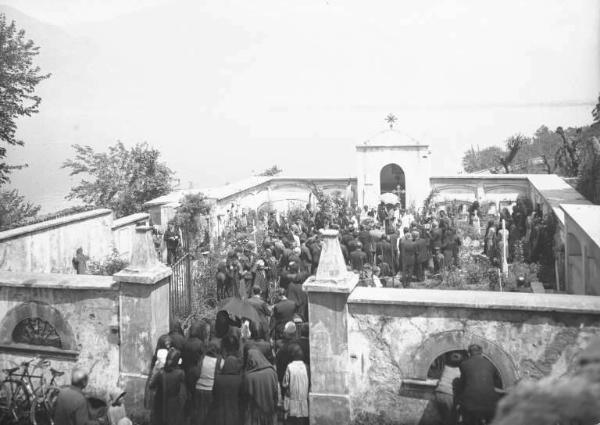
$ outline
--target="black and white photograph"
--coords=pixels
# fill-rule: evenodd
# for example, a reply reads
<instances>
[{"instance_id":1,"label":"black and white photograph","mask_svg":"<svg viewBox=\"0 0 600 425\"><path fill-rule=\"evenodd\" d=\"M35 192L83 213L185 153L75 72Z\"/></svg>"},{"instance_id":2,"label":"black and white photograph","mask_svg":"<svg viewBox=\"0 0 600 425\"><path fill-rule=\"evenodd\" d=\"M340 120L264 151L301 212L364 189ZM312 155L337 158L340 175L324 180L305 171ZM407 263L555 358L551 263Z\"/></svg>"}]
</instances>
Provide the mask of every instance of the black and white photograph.
<instances>
[{"instance_id":1,"label":"black and white photograph","mask_svg":"<svg viewBox=\"0 0 600 425\"><path fill-rule=\"evenodd\" d=\"M600 0L0 0L0 425L600 425Z\"/></svg>"}]
</instances>

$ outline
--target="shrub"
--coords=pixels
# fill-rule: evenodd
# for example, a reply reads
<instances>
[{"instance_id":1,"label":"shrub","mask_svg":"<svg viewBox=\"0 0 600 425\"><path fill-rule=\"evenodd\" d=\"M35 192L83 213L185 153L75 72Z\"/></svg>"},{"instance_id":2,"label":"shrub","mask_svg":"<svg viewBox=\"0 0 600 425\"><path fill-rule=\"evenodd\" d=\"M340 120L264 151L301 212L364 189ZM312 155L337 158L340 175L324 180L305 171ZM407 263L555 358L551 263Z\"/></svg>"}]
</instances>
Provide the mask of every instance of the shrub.
<instances>
[{"instance_id":1,"label":"shrub","mask_svg":"<svg viewBox=\"0 0 600 425\"><path fill-rule=\"evenodd\" d=\"M117 250L113 248L112 253L103 259L99 260L93 260L93 259L88 262L88 270L89 274L96 275L112 276L127 267L129 263L127 260L123 259Z\"/></svg>"}]
</instances>

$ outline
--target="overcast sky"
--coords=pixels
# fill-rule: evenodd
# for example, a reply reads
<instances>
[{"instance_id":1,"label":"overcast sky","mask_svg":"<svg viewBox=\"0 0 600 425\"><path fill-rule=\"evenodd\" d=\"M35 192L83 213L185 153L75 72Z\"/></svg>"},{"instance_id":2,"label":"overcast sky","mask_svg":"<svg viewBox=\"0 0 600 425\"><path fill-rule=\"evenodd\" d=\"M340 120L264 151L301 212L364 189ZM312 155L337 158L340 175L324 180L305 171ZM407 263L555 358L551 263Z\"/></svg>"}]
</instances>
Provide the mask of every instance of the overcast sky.
<instances>
[{"instance_id":1,"label":"overcast sky","mask_svg":"<svg viewBox=\"0 0 600 425\"><path fill-rule=\"evenodd\" d=\"M397 128L431 146L435 174L450 174L459 171L461 154L472 145L486 146L498 144L517 131L528 135L544 123L551 128L590 124L591 110L600 90L599 2L595 0L485 1L448 1L258 0L254 1L80 0L0 0L36 19L59 26L69 36L89 42L84 61L65 69L63 61L47 62L54 76L39 88L44 98L40 114L22 122L21 133L28 145L13 156L30 161L30 168L12 180L23 192L46 203L46 196L63 197L69 185L65 172L57 170L72 143L90 144L101 149L119 139L129 144L144 140L159 148L183 182L193 181L199 187L216 185L248 176L275 163L291 174L355 176L354 146L386 127L384 117L391 112L398 116ZM58 182L42 193L35 177L56 173ZM33 151L42 152L44 160L36 160Z\"/></svg>"}]
</instances>

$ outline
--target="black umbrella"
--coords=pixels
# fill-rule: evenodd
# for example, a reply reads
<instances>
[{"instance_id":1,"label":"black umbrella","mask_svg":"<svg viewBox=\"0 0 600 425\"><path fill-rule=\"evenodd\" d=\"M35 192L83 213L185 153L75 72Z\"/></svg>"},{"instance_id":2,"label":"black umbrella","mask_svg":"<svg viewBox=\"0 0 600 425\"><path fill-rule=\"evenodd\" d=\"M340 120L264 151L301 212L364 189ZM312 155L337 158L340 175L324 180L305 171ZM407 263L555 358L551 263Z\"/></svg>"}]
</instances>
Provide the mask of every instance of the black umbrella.
<instances>
[{"instance_id":1,"label":"black umbrella","mask_svg":"<svg viewBox=\"0 0 600 425\"><path fill-rule=\"evenodd\" d=\"M232 297L225 300L223 305L221 308L222 311L226 311L229 315L232 321L237 322L240 320L245 319L252 321L255 323L260 323L261 319L257 311L251 304L246 301L236 297Z\"/></svg>"}]
</instances>

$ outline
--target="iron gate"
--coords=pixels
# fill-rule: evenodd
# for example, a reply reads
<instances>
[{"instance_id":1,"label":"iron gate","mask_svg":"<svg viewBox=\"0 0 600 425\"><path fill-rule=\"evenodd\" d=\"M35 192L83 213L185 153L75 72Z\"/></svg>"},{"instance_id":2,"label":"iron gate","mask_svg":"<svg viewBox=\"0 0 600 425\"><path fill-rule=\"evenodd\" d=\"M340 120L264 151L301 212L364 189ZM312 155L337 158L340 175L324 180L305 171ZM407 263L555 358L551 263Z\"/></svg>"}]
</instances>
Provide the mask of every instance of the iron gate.
<instances>
[{"instance_id":1,"label":"iron gate","mask_svg":"<svg viewBox=\"0 0 600 425\"><path fill-rule=\"evenodd\" d=\"M191 255L187 252L172 265L172 274L170 280L169 301L170 299L170 312L171 320L187 316L191 313L192 303L192 284Z\"/></svg>"}]
</instances>

